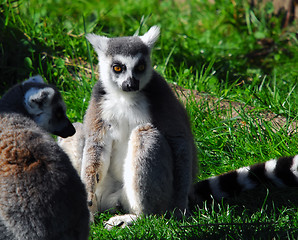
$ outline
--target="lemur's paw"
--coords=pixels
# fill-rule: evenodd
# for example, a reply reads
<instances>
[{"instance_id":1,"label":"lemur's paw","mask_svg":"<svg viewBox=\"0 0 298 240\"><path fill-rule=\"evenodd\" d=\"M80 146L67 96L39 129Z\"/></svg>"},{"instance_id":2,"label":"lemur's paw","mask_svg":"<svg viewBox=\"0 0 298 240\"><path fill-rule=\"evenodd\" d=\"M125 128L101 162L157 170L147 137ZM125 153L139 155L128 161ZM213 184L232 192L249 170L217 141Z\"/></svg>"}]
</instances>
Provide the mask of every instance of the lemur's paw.
<instances>
[{"instance_id":1,"label":"lemur's paw","mask_svg":"<svg viewBox=\"0 0 298 240\"><path fill-rule=\"evenodd\" d=\"M148 131L155 128L154 127L151 123L145 123L147 124L143 124L136 127L136 130L139 132Z\"/></svg>"},{"instance_id":2,"label":"lemur's paw","mask_svg":"<svg viewBox=\"0 0 298 240\"><path fill-rule=\"evenodd\" d=\"M118 215L110 218L108 221L104 223L104 227L108 230L110 230L115 227L119 227L124 228L128 226L131 226L137 219L137 215L133 214L127 214L123 215Z\"/></svg>"},{"instance_id":3,"label":"lemur's paw","mask_svg":"<svg viewBox=\"0 0 298 240\"><path fill-rule=\"evenodd\" d=\"M90 221L92 222L94 221L94 217L93 216L97 213L98 209L97 202L97 198L95 194L93 193L89 193L87 197L87 203L90 213L90 217L91 215Z\"/></svg>"}]
</instances>

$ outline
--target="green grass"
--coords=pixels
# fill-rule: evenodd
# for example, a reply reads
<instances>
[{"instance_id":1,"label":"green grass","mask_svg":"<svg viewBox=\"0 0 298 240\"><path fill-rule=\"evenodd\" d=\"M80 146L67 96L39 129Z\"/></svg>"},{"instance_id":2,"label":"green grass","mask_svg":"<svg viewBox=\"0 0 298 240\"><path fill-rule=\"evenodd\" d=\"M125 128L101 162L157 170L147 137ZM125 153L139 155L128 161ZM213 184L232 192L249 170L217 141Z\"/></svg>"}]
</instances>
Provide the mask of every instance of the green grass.
<instances>
[{"instance_id":1,"label":"green grass","mask_svg":"<svg viewBox=\"0 0 298 240\"><path fill-rule=\"evenodd\" d=\"M281 29L282 17L271 16L272 6L268 3L265 8L252 10L245 1L218 0L213 6L204 0L170 1L77 1L57 0L5 1L1 0L0 5L0 95L15 83L21 81L31 75L40 74L60 89L68 107L68 114L72 121L82 121L89 100L92 87L96 80L96 55L84 38L85 33L93 32L107 36L117 36L132 35L137 31L143 33L156 24L162 28L161 36L154 49L152 57L155 67L168 81L189 89L194 89L220 100L236 101L242 104L237 118L232 117L233 104L227 108L220 108L217 100L203 100L195 101L191 96L187 96L186 107L190 117L197 146L200 163L199 179L204 179L243 166L263 161L280 156L297 154L297 134L288 132L290 122L297 121L298 103L298 59L297 22L285 29ZM297 205L292 201L282 205L267 199L266 190L255 209L244 208L239 204L226 203L204 207L196 211L191 218L179 221L158 216L150 216L140 219L135 226L125 229L116 229L109 232L102 228L103 222L109 218L109 213L98 216L90 231L90 239L227 239L273 239L294 239L297 235L298 224ZM263 120L265 112L274 113L286 118L286 126L278 128L269 120ZM215 107L210 106L211 101ZM255 201L253 196L251 202Z\"/></svg>"}]
</instances>

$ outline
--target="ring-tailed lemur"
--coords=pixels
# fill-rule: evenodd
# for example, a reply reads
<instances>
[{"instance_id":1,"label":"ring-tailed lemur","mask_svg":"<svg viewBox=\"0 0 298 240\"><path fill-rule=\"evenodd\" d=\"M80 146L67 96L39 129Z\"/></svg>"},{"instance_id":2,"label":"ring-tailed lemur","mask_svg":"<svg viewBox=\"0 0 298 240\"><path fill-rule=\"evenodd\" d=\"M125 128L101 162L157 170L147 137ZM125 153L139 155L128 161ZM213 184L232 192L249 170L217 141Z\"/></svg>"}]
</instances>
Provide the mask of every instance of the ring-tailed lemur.
<instances>
[{"instance_id":1,"label":"ring-tailed lemur","mask_svg":"<svg viewBox=\"0 0 298 240\"><path fill-rule=\"evenodd\" d=\"M144 36L139 36L116 38L108 38L91 34L87 37L94 47L99 57L100 79L94 87L91 100L84 119L83 130L85 140L84 145L81 169L81 177L86 186L89 206L92 213L109 209L121 208L131 214L127 219L133 219L140 214L160 213L177 208L183 211L187 209L189 196L193 180L196 176L196 153L193 139L186 111L176 98L163 78L152 69L150 56L151 50L159 35L159 27L152 27Z\"/></svg>"},{"instance_id":2,"label":"ring-tailed lemur","mask_svg":"<svg viewBox=\"0 0 298 240\"><path fill-rule=\"evenodd\" d=\"M106 224L107 228L121 224L125 225L129 224L141 214L160 213L177 209L176 214L187 211L189 207L189 201L195 204L213 194L216 198L224 197L231 193L233 185L225 186L235 180L236 190L247 189L254 185L254 181L259 177L268 175L269 179L279 175L273 170L283 165L286 160L279 160L277 165L274 160L265 164L242 169L216 177L194 184L197 162L195 145L186 112L165 81L151 66L150 52L159 35L159 28L155 26L142 36L111 38L89 34L87 38L97 52L99 60L99 72L100 78L94 87L83 125L76 125L80 133L67 142L60 141L61 146L67 150L80 173L87 189L89 208L92 214L110 209L120 208L130 214L112 217ZM291 171L296 184L297 178L297 156L290 168L284 171Z\"/></svg>"},{"instance_id":3,"label":"ring-tailed lemur","mask_svg":"<svg viewBox=\"0 0 298 240\"><path fill-rule=\"evenodd\" d=\"M0 100L0 219L0 239L10 240L37 239L43 240L62 239L74 239L83 240L88 239L89 229L89 211L87 205L87 195L79 176L69 160L69 158L46 131L65 137L75 134L75 130L65 113L65 105L58 90L52 86L45 84L40 76L36 76L10 89Z\"/></svg>"}]
</instances>

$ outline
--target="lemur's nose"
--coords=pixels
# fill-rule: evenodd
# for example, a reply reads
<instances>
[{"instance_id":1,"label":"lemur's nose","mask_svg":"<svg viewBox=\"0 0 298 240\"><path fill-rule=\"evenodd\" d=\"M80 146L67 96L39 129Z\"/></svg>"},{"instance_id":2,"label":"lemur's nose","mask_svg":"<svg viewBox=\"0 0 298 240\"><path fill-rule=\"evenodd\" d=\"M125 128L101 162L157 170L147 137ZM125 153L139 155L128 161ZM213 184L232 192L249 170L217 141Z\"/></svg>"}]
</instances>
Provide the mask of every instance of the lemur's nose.
<instances>
[{"instance_id":1,"label":"lemur's nose","mask_svg":"<svg viewBox=\"0 0 298 240\"><path fill-rule=\"evenodd\" d=\"M125 81L122 84L122 90L127 92L134 91L138 91L139 89L139 83L141 82L133 77L131 77L129 78Z\"/></svg>"}]
</instances>

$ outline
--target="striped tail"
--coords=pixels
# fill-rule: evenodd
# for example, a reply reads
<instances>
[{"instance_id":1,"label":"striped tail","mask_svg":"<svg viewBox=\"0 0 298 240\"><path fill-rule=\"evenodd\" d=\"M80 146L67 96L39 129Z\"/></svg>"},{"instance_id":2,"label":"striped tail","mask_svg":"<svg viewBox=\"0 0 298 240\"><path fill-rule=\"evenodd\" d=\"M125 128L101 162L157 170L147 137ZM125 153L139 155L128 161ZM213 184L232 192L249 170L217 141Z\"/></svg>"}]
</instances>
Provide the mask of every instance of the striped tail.
<instances>
[{"instance_id":1,"label":"striped tail","mask_svg":"<svg viewBox=\"0 0 298 240\"><path fill-rule=\"evenodd\" d=\"M200 204L205 200L209 201L213 199L219 201L224 198L232 197L244 191L252 189L262 184L274 185L278 187L298 187L298 155L291 157L282 157L278 159L273 159L266 162L242 168L217 176L209 178L199 182L194 185L194 199L190 199L193 204Z\"/></svg>"}]
</instances>

